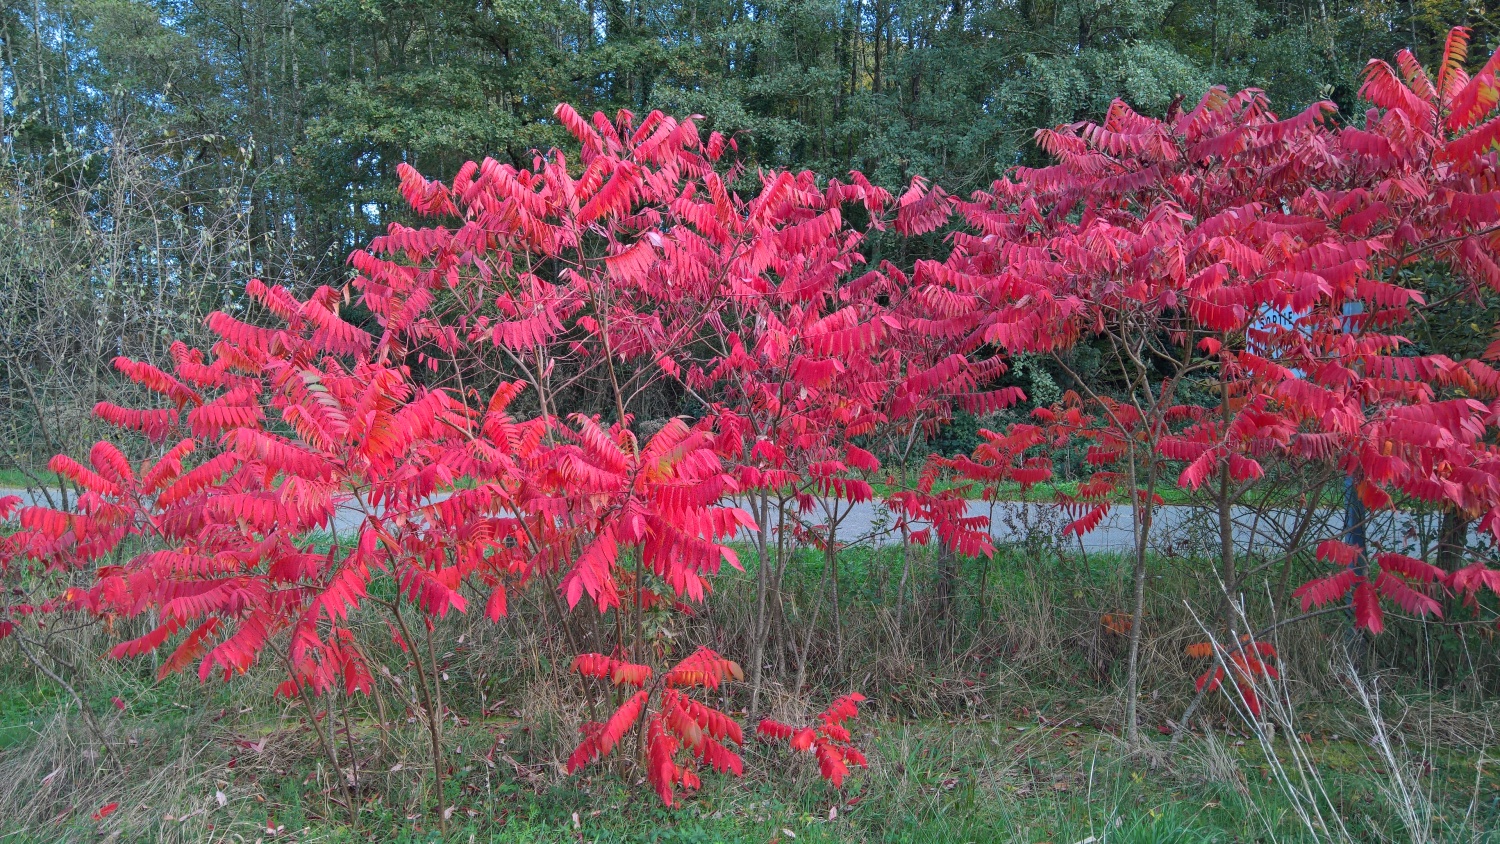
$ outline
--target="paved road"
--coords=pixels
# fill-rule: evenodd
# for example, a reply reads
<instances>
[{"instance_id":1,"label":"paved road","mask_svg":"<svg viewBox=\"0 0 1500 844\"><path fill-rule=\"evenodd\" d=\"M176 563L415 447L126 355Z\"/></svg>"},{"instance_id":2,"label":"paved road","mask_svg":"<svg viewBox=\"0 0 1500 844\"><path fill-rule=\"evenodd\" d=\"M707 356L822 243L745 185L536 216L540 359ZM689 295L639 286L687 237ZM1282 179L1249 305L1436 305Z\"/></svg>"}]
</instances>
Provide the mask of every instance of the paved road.
<instances>
[{"instance_id":1,"label":"paved road","mask_svg":"<svg viewBox=\"0 0 1500 844\"><path fill-rule=\"evenodd\" d=\"M1114 506L1098 527L1080 539L1060 534L1068 519L1054 506L1043 503L1000 502L992 504L975 500L970 505L970 514L991 516L991 533L996 543L1055 542L1090 552L1123 552L1134 548L1134 519L1129 507ZM1157 552L1186 555L1208 552L1219 541L1216 515L1202 508L1170 505L1159 508L1153 520L1152 545ZM1235 541L1242 551L1253 547L1272 553L1285 545L1298 522L1298 514L1288 511L1257 513L1245 507L1235 511ZM881 544L894 541L888 514L877 503L846 505L837 536L847 542L867 541ZM1403 534L1414 542L1417 536L1433 534L1432 519L1401 513L1385 513L1373 520L1369 528L1372 540L1390 549L1402 545ZM1311 526L1303 534L1303 542L1336 536L1343 516L1332 509L1316 512ZM341 509L334 526L341 533L352 532L362 519L360 512ZM23 490L0 489L0 496L15 494L28 503L46 503ZM817 509L806 517L813 522L823 522L824 514Z\"/></svg>"},{"instance_id":2,"label":"paved road","mask_svg":"<svg viewBox=\"0 0 1500 844\"><path fill-rule=\"evenodd\" d=\"M1030 542L1054 542L1068 548L1092 552L1125 552L1135 548L1135 517L1129 506L1113 506L1097 528L1080 538L1061 533L1071 519L1053 504L1039 503L971 501L968 514L990 516L990 532L997 545ZM1170 505L1158 508L1153 515L1150 544L1156 552L1177 555L1208 554L1219 545L1217 512L1200 507ZM1247 508L1234 509L1234 542L1241 551L1258 550L1273 554L1293 540L1303 515L1292 510L1260 512ZM878 504L854 505L840 523L838 537L850 542L867 537L878 543L895 541L889 530L890 518ZM1391 548L1400 546L1403 533L1415 538L1435 531L1435 519L1425 519L1404 513L1385 513L1372 520L1366 528L1372 542ZM1339 535L1343 517L1342 510L1326 509L1315 512L1296 540L1303 544ZM826 517L816 510L808 518L819 523Z\"/></svg>"}]
</instances>

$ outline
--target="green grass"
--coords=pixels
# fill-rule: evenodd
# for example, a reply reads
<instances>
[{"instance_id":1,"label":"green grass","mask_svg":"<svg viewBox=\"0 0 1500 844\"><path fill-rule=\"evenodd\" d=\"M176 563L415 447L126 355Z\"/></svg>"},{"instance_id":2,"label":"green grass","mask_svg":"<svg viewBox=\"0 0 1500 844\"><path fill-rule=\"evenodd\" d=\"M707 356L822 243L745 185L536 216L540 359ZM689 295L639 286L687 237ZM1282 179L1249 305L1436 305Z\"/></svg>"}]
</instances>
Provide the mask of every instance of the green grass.
<instances>
[{"instance_id":1,"label":"green grass","mask_svg":"<svg viewBox=\"0 0 1500 844\"><path fill-rule=\"evenodd\" d=\"M856 740L870 752L871 768L855 774L841 793L820 781L811 759L749 741L744 780L704 774L704 789L665 809L646 787L599 764L572 778L556 770L545 748L563 746L547 724L504 717L451 726L445 750L452 768L444 803L455 808L446 840L438 834L428 795L401 785L420 775L425 757L418 734L398 736L399 756L409 770L392 773L390 756L375 766L376 730L368 719L354 726L368 767L359 829L353 827L325 781L307 729L295 713L259 700L251 712L238 712L236 683L199 689L193 681L170 679L161 685L127 680L125 713L93 699L128 769L123 777L102 760L63 773L71 794L37 784L34 799L48 803L41 823L19 824L0 816L0 841L217 840L532 842L1010 842L1066 844L1088 840L1134 844L1319 840L1298 822L1285 795L1269 780L1266 759L1256 742L1233 733L1223 739L1233 769L1207 772L1194 740L1152 764L1124 756L1113 736L1072 720L1077 702L1056 702L1043 727L1031 716L898 721L871 711L857 723ZM1409 840L1380 789L1387 782L1380 759L1367 744L1322 730L1309 746L1335 805L1356 841ZM1439 748L1422 756L1430 771L1421 783L1434 794L1435 841L1500 843L1500 772L1489 766L1475 776L1476 753ZM54 715L70 706L58 689L19 678L12 665L0 688L0 774L13 775L33 745L52 740ZM97 822L92 811L114 801L122 807ZM1311 720L1339 724L1339 713L1321 711ZM31 769L46 777L51 758ZM265 752L246 748L264 739Z\"/></svg>"},{"instance_id":2,"label":"green grass","mask_svg":"<svg viewBox=\"0 0 1500 844\"><path fill-rule=\"evenodd\" d=\"M995 486L991 497L997 501L1023 501L1049 503L1055 501L1058 493L1076 496L1079 484L1076 480L1042 483L1025 490L1018 483L1006 482ZM1208 500L1204 494L1177 487L1174 474L1165 482L1160 484L1157 491L1165 505L1202 504ZM948 481L934 483L934 491L964 489L969 500L981 499L983 489L980 485ZM1342 490L1338 488L1324 490L1324 506L1335 507L1342 505ZM1110 496L1111 502L1118 504L1130 503L1129 491L1121 487ZM871 483L877 497L888 495L900 487L882 483Z\"/></svg>"},{"instance_id":3,"label":"green grass","mask_svg":"<svg viewBox=\"0 0 1500 844\"><path fill-rule=\"evenodd\" d=\"M11 468L0 468L0 488L20 489L37 482L20 470ZM46 470L34 473L41 481L50 485L55 485L60 478L54 474Z\"/></svg>"}]
</instances>

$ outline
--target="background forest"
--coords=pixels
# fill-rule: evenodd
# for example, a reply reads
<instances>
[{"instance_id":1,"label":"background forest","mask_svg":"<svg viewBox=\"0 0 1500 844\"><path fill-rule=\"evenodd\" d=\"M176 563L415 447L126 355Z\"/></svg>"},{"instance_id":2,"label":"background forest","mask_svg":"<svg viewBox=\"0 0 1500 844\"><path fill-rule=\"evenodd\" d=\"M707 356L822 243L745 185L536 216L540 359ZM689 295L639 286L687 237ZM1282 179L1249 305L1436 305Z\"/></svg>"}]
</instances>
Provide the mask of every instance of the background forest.
<instances>
[{"instance_id":1,"label":"background forest","mask_svg":"<svg viewBox=\"0 0 1500 844\"><path fill-rule=\"evenodd\" d=\"M626 0L479 2L356 0L6 2L0 22L5 103L0 113L0 427L0 471L31 471L93 439L100 429L88 410L114 388L107 362L115 353L160 360L169 337L188 336L250 276L301 290L349 278L345 256L404 213L396 191L398 163L444 178L472 157L529 165L533 151L564 143L566 135L550 113L558 101L593 109L704 115L705 128L735 135L746 163L840 174L857 168L888 189L922 175L961 197L1017 165L1042 160L1030 137L1037 127L1098 117L1119 96L1146 114L1161 114L1178 98L1193 103L1210 84L1261 87L1287 115L1322 97L1357 116L1358 75L1366 59L1410 45L1424 62L1437 55L1449 24L1474 27L1476 51L1488 51L1496 34L1490 4L1431 0L1364 2L1073 0L976 3L917 0L777 0L769 3ZM1454 317L1458 340L1478 341L1467 311Z\"/></svg>"}]
</instances>

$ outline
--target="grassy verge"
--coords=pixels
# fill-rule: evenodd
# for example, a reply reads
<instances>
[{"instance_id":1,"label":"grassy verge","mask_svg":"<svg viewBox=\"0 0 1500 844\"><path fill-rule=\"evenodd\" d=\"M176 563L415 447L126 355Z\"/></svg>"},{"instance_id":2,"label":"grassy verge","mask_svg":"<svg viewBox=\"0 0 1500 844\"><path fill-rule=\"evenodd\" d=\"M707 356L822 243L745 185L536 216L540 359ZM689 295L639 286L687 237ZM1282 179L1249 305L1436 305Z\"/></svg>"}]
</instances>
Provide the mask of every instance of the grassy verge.
<instances>
[{"instance_id":1,"label":"grassy verge","mask_svg":"<svg viewBox=\"0 0 1500 844\"><path fill-rule=\"evenodd\" d=\"M17 469L0 467L0 488L13 489L23 489L37 482L25 473ZM49 471L36 472L36 477L48 485L55 486L60 480L57 476Z\"/></svg>"},{"instance_id":2,"label":"grassy verge","mask_svg":"<svg viewBox=\"0 0 1500 844\"><path fill-rule=\"evenodd\" d=\"M1369 671L1384 693L1373 719L1330 670L1330 652L1346 624L1337 614L1277 632L1299 725L1262 744L1217 694L1205 704L1194 734L1175 747L1154 729L1182 713L1202 664L1183 657L1183 644L1201 638L1182 606L1216 607L1203 561L1163 555L1151 559L1142 709L1154 739L1143 754L1126 754L1117 738L1122 642L1099 622L1125 602L1128 566L1118 556L1006 547L994 560L949 560L928 551L905 558L899 548L850 548L838 558L843 598L841 647L825 609L815 633L807 691L794 693L790 667L771 660L766 694L773 715L800 722L834 695L857 688L873 699L854 729L872 764L838 792L821 781L811 758L748 740L743 780L704 774L704 789L667 811L628 765L610 762L569 777L563 767L587 712L587 689L563 668L571 657L538 588L513 596L511 616L493 625L476 612L438 626L448 710L443 757L448 783L440 803L431 790L431 761L405 661L378 614L356 620L360 640L392 674L376 677L380 698L322 699L317 706L345 758L358 759L360 820L354 825L300 706L272 695L277 675L269 661L242 677L200 685L191 673L156 681L153 659L100 660L108 644L143 632L130 620L67 631L29 631L70 674L109 743L109 753L84 726L71 695L27 664L12 643L0 643L0 841L436 841L436 804L451 808L447 841L1051 842L1409 841L1418 839L1456 844L1500 844L1500 765L1495 765L1500 714L1491 699L1497 653L1493 641L1464 630L1392 623L1371 653ZM645 626L661 648L680 651L702 641L742 659L755 573L754 554L745 548L746 572L724 571L709 602L694 615L649 615ZM787 615L794 632L822 590L822 555L802 548L787 565ZM1296 751L1307 755L1290 780L1315 775L1327 811L1316 827L1301 820L1296 794L1275 777ZM908 562L906 622L895 628L897 586ZM749 705L742 683L715 703L731 712ZM1391 754L1371 743L1377 724L1390 735Z\"/></svg>"},{"instance_id":3,"label":"grassy verge","mask_svg":"<svg viewBox=\"0 0 1500 844\"><path fill-rule=\"evenodd\" d=\"M1116 738L1057 712L1042 717L973 718L926 721L867 718L858 738L870 751L871 766L838 792L817 779L812 762L751 743L746 752L749 774L741 781L707 775L704 788L670 811L605 768L568 778L542 750L551 739L537 723L505 716L455 726L450 735L449 841L592 842L841 841L924 842L1168 842L1331 841L1300 822L1288 795L1274 783L1265 752L1233 726L1145 759L1123 755ZM39 690L12 687L5 695L7 730L23 729L28 738L5 749L0 769L8 778L0 793L14 791L20 776L30 796L26 811L0 820L7 841L163 840L437 841L436 820L417 805L423 796L390 784L421 765L420 754L398 749L419 746L420 736L396 736L398 751L379 762L373 727L358 723L354 730L365 760L360 828L352 827L298 720L276 709L227 716L216 706L134 706L109 722L126 769L117 772L105 758L88 759L77 726L35 697ZM1441 748L1411 755L1434 841L1500 842L1500 775L1477 765L1481 754ZM1352 841L1412 841L1389 790L1391 779L1382 759L1361 738L1321 732L1306 745ZM93 813L112 802L121 808L96 821ZM17 697L29 716L24 724L15 723Z\"/></svg>"}]
</instances>

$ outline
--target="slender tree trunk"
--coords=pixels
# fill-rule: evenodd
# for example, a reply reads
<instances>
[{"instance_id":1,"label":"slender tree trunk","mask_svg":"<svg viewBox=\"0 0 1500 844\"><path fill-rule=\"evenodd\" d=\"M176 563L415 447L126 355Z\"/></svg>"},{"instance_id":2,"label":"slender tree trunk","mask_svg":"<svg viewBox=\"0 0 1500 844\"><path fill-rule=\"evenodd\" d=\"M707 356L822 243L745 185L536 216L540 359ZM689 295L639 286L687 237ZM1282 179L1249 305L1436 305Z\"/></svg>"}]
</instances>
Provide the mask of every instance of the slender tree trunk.
<instances>
[{"instance_id":1,"label":"slender tree trunk","mask_svg":"<svg viewBox=\"0 0 1500 844\"><path fill-rule=\"evenodd\" d=\"M289 651L285 653L276 652L282 659L300 699L306 708L308 720L320 745L333 768L332 774L338 779L353 825L358 826L357 808L353 800L348 784L343 775L337 752L336 742L331 740L325 733L319 721L318 713L310 693L302 682L292 662Z\"/></svg>"},{"instance_id":2,"label":"slender tree trunk","mask_svg":"<svg viewBox=\"0 0 1500 844\"><path fill-rule=\"evenodd\" d=\"M392 603L391 608L403 636L409 647L417 676L417 688L428 717L428 728L434 771L435 787L440 828L446 836L447 823L444 790L443 761L441 731L441 715L435 710L433 698L427 684L427 675L417 650L419 646L412 637L401 613L399 603Z\"/></svg>"},{"instance_id":3,"label":"slender tree trunk","mask_svg":"<svg viewBox=\"0 0 1500 844\"><path fill-rule=\"evenodd\" d=\"M910 538L904 525L902 531L902 568L897 588L895 621L897 634L900 638L903 649L906 639L904 635L904 620L905 598L911 567L911 556L912 548Z\"/></svg>"},{"instance_id":4,"label":"slender tree trunk","mask_svg":"<svg viewBox=\"0 0 1500 844\"><path fill-rule=\"evenodd\" d=\"M1463 566L1468 544L1469 520L1457 507L1450 505L1444 508L1441 517L1437 544L1436 565L1450 574Z\"/></svg>"},{"instance_id":5,"label":"slender tree trunk","mask_svg":"<svg viewBox=\"0 0 1500 844\"><path fill-rule=\"evenodd\" d=\"M756 544L758 563L756 589L756 601L751 648L751 691L750 720L753 724L758 717L763 677L763 665L765 658L765 647L768 634L767 601L771 563L769 541L769 493L763 491L759 495L759 500L755 515L761 529Z\"/></svg>"},{"instance_id":6,"label":"slender tree trunk","mask_svg":"<svg viewBox=\"0 0 1500 844\"><path fill-rule=\"evenodd\" d=\"M1126 687L1126 742L1132 748L1138 747L1141 741L1137 706L1140 693L1139 655L1143 624L1148 543L1154 512L1154 498L1158 467L1153 455L1149 455L1150 465L1147 472L1147 483L1143 498L1137 506L1136 542L1133 575L1133 601L1132 624L1129 635ZM1132 478L1136 474L1132 465Z\"/></svg>"},{"instance_id":7,"label":"slender tree trunk","mask_svg":"<svg viewBox=\"0 0 1500 844\"><path fill-rule=\"evenodd\" d=\"M771 596L774 600L771 622L775 638L775 651L777 662L777 675L784 678L787 670L786 657L787 647L788 625L783 587L785 571L788 560L786 545L786 500L778 498L778 520L776 566L771 587Z\"/></svg>"},{"instance_id":8,"label":"slender tree trunk","mask_svg":"<svg viewBox=\"0 0 1500 844\"><path fill-rule=\"evenodd\" d=\"M1285 606L1290 589L1292 567L1298 550L1306 533L1310 528L1322 498L1325 482L1320 482L1315 488L1307 492L1298 523L1285 547L1285 555L1275 596L1276 606Z\"/></svg>"},{"instance_id":9,"label":"slender tree trunk","mask_svg":"<svg viewBox=\"0 0 1500 844\"><path fill-rule=\"evenodd\" d=\"M352 702L345 695L341 702L341 710L351 767L350 784L346 789L346 795L357 801L360 788L358 754L349 711ZM352 802L349 808L356 830L359 824L357 805Z\"/></svg>"},{"instance_id":10,"label":"slender tree trunk","mask_svg":"<svg viewBox=\"0 0 1500 844\"><path fill-rule=\"evenodd\" d=\"M1345 477L1345 501L1343 541L1357 549L1352 569L1360 577L1366 577L1368 570L1366 521L1367 511L1357 489L1359 479L1353 473ZM1348 610L1351 624L1348 629L1347 642L1355 670L1363 671L1365 658L1368 649L1367 632L1358 626L1353 600L1355 594L1351 591L1348 601Z\"/></svg>"},{"instance_id":11,"label":"slender tree trunk","mask_svg":"<svg viewBox=\"0 0 1500 844\"><path fill-rule=\"evenodd\" d=\"M1222 606L1222 615L1228 648L1236 647L1234 607L1234 597L1238 592L1235 551L1233 544L1232 481L1227 458L1220 467L1219 489L1217 498L1221 563L1220 579L1224 594ZM1231 423L1229 383L1220 367L1221 419L1226 437ZM1215 29L1217 32L1217 3L1215 3Z\"/></svg>"},{"instance_id":12,"label":"slender tree trunk","mask_svg":"<svg viewBox=\"0 0 1500 844\"><path fill-rule=\"evenodd\" d=\"M1234 598L1238 591L1238 581L1235 550L1233 544L1233 526L1231 500L1231 479L1227 464L1221 467L1218 504L1219 537L1221 545L1221 569L1220 576L1224 593L1222 605L1222 617L1230 646L1236 641L1235 634Z\"/></svg>"},{"instance_id":13,"label":"slender tree trunk","mask_svg":"<svg viewBox=\"0 0 1500 844\"><path fill-rule=\"evenodd\" d=\"M797 669L794 695L800 696L806 683L807 668L811 645L817 626L823 601L815 600L810 622L806 629L801 646L797 653ZM825 577L829 572L825 565ZM820 584L821 589L825 584Z\"/></svg>"},{"instance_id":14,"label":"slender tree trunk","mask_svg":"<svg viewBox=\"0 0 1500 844\"><path fill-rule=\"evenodd\" d=\"M953 625L953 608L956 579L956 557L949 548L943 546L938 549L938 563L936 569L936 609L935 616L937 636L937 649L945 655L951 648L951 633Z\"/></svg>"},{"instance_id":15,"label":"slender tree trunk","mask_svg":"<svg viewBox=\"0 0 1500 844\"><path fill-rule=\"evenodd\" d=\"M841 614L841 600L839 585L837 547L833 540L834 529L831 529L829 546L826 550L826 560L829 582L829 592L835 632L835 665L841 668L844 650L844 639Z\"/></svg>"},{"instance_id":16,"label":"slender tree trunk","mask_svg":"<svg viewBox=\"0 0 1500 844\"><path fill-rule=\"evenodd\" d=\"M124 770L123 765L116 754L112 745L93 717L85 701L72 684L43 663L39 657L28 647L26 638L18 634L14 637L18 648L31 665L50 680L64 689L79 707L81 717L86 727L100 744L101 748L119 770ZM45 647L38 645L38 649L45 652Z\"/></svg>"}]
</instances>

